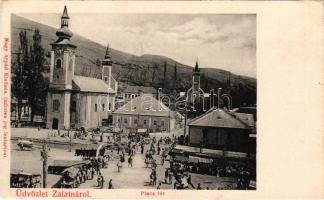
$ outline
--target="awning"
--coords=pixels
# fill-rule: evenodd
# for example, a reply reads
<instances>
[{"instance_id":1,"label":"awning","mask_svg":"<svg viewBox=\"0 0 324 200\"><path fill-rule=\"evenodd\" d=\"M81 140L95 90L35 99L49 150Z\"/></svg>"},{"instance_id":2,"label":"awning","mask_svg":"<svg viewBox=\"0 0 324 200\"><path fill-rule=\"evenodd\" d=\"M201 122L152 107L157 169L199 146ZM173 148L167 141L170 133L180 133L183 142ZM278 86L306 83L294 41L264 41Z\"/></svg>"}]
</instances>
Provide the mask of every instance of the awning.
<instances>
[{"instance_id":1,"label":"awning","mask_svg":"<svg viewBox=\"0 0 324 200\"><path fill-rule=\"evenodd\" d=\"M189 157L189 162L192 163L199 163L199 158L198 157L190 156Z\"/></svg>"},{"instance_id":2,"label":"awning","mask_svg":"<svg viewBox=\"0 0 324 200\"><path fill-rule=\"evenodd\" d=\"M183 162L188 162L189 158L188 157L180 156L175 156L174 160L176 161Z\"/></svg>"},{"instance_id":3,"label":"awning","mask_svg":"<svg viewBox=\"0 0 324 200\"><path fill-rule=\"evenodd\" d=\"M182 154L185 152L183 150L177 149L173 149L169 152L176 154Z\"/></svg>"},{"instance_id":4,"label":"awning","mask_svg":"<svg viewBox=\"0 0 324 200\"><path fill-rule=\"evenodd\" d=\"M247 153L237 152L225 151L224 154L225 157L236 158L247 158L248 153L247 155Z\"/></svg>"},{"instance_id":5,"label":"awning","mask_svg":"<svg viewBox=\"0 0 324 200\"><path fill-rule=\"evenodd\" d=\"M85 161L81 161L65 160L54 160L53 164L49 166L54 167L69 167L73 166L77 167L78 166L82 166L90 163L90 161L89 160Z\"/></svg>"},{"instance_id":6,"label":"awning","mask_svg":"<svg viewBox=\"0 0 324 200\"><path fill-rule=\"evenodd\" d=\"M211 159L198 157L199 161L199 163L211 163L214 161Z\"/></svg>"},{"instance_id":7,"label":"awning","mask_svg":"<svg viewBox=\"0 0 324 200\"><path fill-rule=\"evenodd\" d=\"M138 129L137 132L140 133L146 133L147 131L147 129Z\"/></svg>"}]
</instances>

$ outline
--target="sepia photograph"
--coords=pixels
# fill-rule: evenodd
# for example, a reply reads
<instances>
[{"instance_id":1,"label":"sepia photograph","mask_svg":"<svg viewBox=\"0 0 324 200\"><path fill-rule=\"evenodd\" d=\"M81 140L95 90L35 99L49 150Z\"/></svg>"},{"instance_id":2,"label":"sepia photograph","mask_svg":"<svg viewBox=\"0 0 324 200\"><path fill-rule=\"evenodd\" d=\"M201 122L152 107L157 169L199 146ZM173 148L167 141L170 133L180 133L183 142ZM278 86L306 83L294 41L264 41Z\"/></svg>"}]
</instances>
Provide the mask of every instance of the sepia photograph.
<instances>
[{"instance_id":1,"label":"sepia photograph","mask_svg":"<svg viewBox=\"0 0 324 200\"><path fill-rule=\"evenodd\" d=\"M69 6L58 6L55 13L11 13L11 82L10 117L11 132L10 139L10 184L11 188L118 189L205 190L257 190L257 83L256 40L257 14L151 13L87 13L69 12Z\"/></svg>"}]
</instances>

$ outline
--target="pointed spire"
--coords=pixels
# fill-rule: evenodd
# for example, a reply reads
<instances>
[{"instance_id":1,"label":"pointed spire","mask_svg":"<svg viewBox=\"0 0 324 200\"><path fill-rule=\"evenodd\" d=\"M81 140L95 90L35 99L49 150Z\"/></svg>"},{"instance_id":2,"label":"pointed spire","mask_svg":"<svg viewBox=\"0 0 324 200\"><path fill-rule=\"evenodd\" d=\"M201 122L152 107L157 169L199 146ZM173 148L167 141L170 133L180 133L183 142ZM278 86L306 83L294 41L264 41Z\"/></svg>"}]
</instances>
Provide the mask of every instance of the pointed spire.
<instances>
[{"instance_id":1,"label":"pointed spire","mask_svg":"<svg viewBox=\"0 0 324 200\"><path fill-rule=\"evenodd\" d=\"M109 44L108 42L105 55L105 59L110 59L110 53L109 48Z\"/></svg>"},{"instance_id":2,"label":"pointed spire","mask_svg":"<svg viewBox=\"0 0 324 200\"><path fill-rule=\"evenodd\" d=\"M198 59L196 62L195 69L198 70L199 68L198 63Z\"/></svg>"},{"instance_id":3,"label":"pointed spire","mask_svg":"<svg viewBox=\"0 0 324 200\"><path fill-rule=\"evenodd\" d=\"M64 6L64 10L61 18L65 18L69 19L69 17L67 12L67 8L68 7Z\"/></svg>"},{"instance_id":4,"label":"pointed spire","mask_svg":"<svg viewBox=\"0 0 324 200\"><path fill-rule=\"evenodd\" d=\"M56 33L56 34L59 38L61 40L66 39L70 39L73 35L73 33L69 30L68 26L69 22L69 18L70 19L68 15L66 6L65 5L63 13L61 17L61 27Z\"/></svg>"},{"instance_id":5,"label":"pointed spire","mask_svg":"<svg viewBox=\"0 0 324 200\"><path fill-rule=\"evenodd\" d=\"M194 70L195 72L199 72L200 70L198 64L198 60L197 58Z\"/></svg>"},{"instance_id":6,"label":"pointed spire","mask_svg":"<svg viewBox=\"0 0 324 200\"><path fill-rule=\"evenodd\" d=\"M102 60L102 65L105 66L112 66L112 63L110 55L109 44L107 44L107 46L105 56L103 62Z\"/></svg>"}]
</instances>

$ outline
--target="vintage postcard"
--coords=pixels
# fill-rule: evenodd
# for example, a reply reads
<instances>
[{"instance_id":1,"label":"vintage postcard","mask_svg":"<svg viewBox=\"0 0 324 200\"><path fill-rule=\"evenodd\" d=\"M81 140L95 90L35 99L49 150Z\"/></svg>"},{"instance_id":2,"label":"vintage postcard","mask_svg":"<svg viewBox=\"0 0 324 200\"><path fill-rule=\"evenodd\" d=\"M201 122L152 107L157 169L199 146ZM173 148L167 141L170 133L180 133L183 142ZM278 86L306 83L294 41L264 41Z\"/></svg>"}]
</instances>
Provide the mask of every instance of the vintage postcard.
<instances>
[{"instance_id":1,"label":"vintage postcard","mask_svg":"<svg viewBox=\"0 0 324 200\"><path fill-rule=\"evenodd\" d=\"M323 148L323 11L321 1L303 2L160 2L156 2L36 1L9 1L1 4L1 120L1 197L28 198L159 198L173 199L263 198L298 197L318 198L323 197L324 188Z\"/></svg>"}]
</instances>

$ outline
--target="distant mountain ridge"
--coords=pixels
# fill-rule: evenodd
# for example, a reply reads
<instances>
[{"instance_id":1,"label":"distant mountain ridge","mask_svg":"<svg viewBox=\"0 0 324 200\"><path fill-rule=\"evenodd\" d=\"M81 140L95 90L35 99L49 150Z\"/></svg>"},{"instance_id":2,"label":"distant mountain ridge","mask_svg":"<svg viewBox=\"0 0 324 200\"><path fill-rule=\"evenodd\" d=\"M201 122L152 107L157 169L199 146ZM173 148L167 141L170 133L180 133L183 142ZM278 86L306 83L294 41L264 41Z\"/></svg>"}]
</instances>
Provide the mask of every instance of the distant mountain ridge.
<instances>
[{"instance_id":1,"label":"distant mountain ridge","mask_svg":"<svg viewBox=\"0 0 324 200\"><path fill-rule=\"evenodd\" d=\"M141 56L137 56L114 49L110 47L110 54L113 61L113 65L112 72L117 81L132 85L152 86L156 88L162 87L166 93L176 93L180 91L185 91L191 87L191 77L193 67L182 64L170 58L164 56L145 54ZM213 68L201 68L202 75L201 80L202 87L206 92L212 89L222 88L233 96L233 105L247 105L256 104L256 79L244 76L239 76L225 70ZM106 47L74 33L71 41L77 45L76 53L75 74L78 75L101 78L101 61L104 57ZM38 28L42 37L42 43L44 48L47 53L47 64L49 67L50 59L49 55L50 49L50 43L54 42L57 37L55 34L57 29L50 26L44 25L13 14L11 17L12 28L11 32L12 44L12 53L18 52L19 44L19 33L23 27L32 30ZM29 45L31 44L33 31L28 32ZM164 64L166 64L166 75L164 78ZM175 65L176 65L177 76L174 75ZM16 59L13 56L12 61Z\"/></svg>"}]
</instances>

